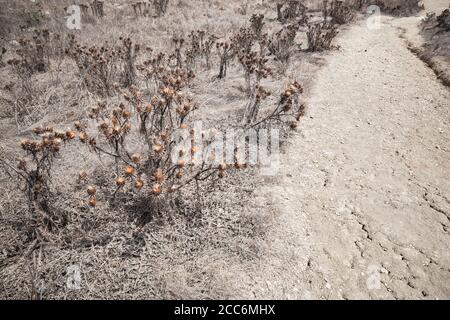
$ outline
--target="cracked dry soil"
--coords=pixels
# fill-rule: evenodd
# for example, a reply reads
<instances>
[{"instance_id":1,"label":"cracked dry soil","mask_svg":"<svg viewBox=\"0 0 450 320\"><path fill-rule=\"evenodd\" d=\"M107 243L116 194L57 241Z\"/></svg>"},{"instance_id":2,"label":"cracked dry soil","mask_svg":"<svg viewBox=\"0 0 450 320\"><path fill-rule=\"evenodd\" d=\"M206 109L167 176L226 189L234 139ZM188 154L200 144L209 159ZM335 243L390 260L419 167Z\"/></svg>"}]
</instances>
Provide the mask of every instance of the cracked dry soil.
<instances>
[{"instance_id":1,"label":"cracked dry soil","mask_svg":"<svg viewBox=\"0 0 450 320\"><path fill-rule=\"evenodd\" d=\"M242 297L249 298L304 299L312 298L327 299L419 299L450 298L450 175L449 90L440 83L429 68L409 51L397 28L391 24L392 19L385 17L380 30L368 30L364 21L344 31L339 40L341 48L329 56L327 65L319 73L308 101L308 114L300 129L291 139L282 157L282 167L277 180L259 187L261 198L269 203L267 210L276 210L276 225L271 232L265 253L259 265L247 267L249 271L241 275L244 290L239 287Z\"/></svg>"}]
</instances>

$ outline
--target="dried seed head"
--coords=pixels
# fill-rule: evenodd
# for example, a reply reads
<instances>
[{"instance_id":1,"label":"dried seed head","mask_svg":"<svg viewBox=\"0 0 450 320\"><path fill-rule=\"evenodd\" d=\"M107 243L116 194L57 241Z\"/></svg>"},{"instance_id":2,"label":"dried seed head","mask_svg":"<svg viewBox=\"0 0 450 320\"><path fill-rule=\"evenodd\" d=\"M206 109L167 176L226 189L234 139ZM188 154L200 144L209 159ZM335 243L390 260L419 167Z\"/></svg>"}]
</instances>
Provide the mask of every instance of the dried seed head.
<instances>
[{"instance_id":1,"label":"dried seed head","mask_svg":"<svg viewBox=\"0 0 450 320\"><path fill-rule=\"evenodd\" d=\"M126 119L130 118L131 116L131 115L130 111L129 111L125 109L125 110L122 111L122 116Z\"/></svg>"},{"instance_id":2,"label":"dried seed head","mask_svg":"<svg viewBox=\"0 0 450 320\"><path fill-rule=\"evenodd\" d=\"M165 177L164 178L164 174L162 170L163 169L157 169L154 174L154 177L157 183L161 183L163 182Z\"/></svg>"},{"instance_id":3,"label":"dried seed head","mask_svg":"<svg viewBox=\"0 0 450 320\"><path fill-rule=\"evenodd\" d=\"M290 124L290 128L293 130L297 128L298 126L298 122L296 121L292 121Z\"/></svg>"},{"instance_id":4,"label":"dried seed head","mask_svg":"<svg viewBox=\"0 0 450 320\"><path fill-rule=\"evenodd\" d=\"M179 161L178 159L177 166L180 168L184 168L186 163L185 162L184 160L180 159Z\"/></svg>"},{"instance_id":5,"label":"dried seed head","mask_svg":"<svg viewBox=\"0 0 450 320\"><path fill-rule=\"evenodd\" d=\"M121 127L119 126L115 126L112 131L113 134L117 136L118 135L121 133Z\"/></svg>"},{"instance_id":6,"label":"dried seed head","mask_svg":"<svg viewBox=\"0 0 450 320\"><path fill-rule=\"evenodd\" d=\"M125 133L126 133L130 132L131 128L131 124L132 123L128 122L124 125L123 130Z\"/></svg>"},{"instance_id":7,"label":"dried seed head","mask_svg":"<svg viewBox=\"0 0 450 320\"><path fill-rule=\"evenodd\" d=\"M74 124L75 128L78 130L82 130L83 128L83 127L80 121L76 121Z\"/></svg>"},{"instance_id":8,"label":"dried seed head","mask_svg":"<svg viewBox=\"0 0 450 320\"><path fill-rule=\"evenodd\" d=\"M184 175L182 170L179 170L176 174L176 178L179 179L183 178Z\"/></svg>"},{"instance_id":9,"label":"dried seed head","mask_svg":"<svg viewBox=\"0 0 450 320\"><path fill-rule=\"evenodd\" d=\"M126 181L123 177L120 177L116 179L116 185L119 187L123 187L125 185Z\"/></svg>"},{"instance_id":10,"label":"dried seed head","mask_svg":"<svg viewBox=\"0 0 450 320\"><path fill-rule=\"evenodd\" d=\"M167 132L163 131L162 133L161 131L160 137L163 141L167 141L168 137L168 136Z\"/></svg>"},{"instance_id":11,"label":"dried seed head","mask_svg":"<svg viewBox=\"0 0 450 320\"><path fill-rule=\"evenodd\" d=\"M153 151L157 153L157 154L161 154L162 153L164 149L163 145L159 144L155 144L153 147Z\"/></svg>"},{"instance_id":12,"label":"dried seed head","mask_svg":"<svg viewBox=\"0 0 450 320\"><path fill-rule=\"evenodd\" d=\"M24 149L28 148L28 147L30 144L30 140L26 139L22 139L20 143L22 148Z\"/></svg>"},{"instance_id":13,"label":"dried seed head","mask_svg":"<svg viewBox=\"0 0 450 320\"><path fill-rule=\"evenodd\" d=\"M138 178L134 183L134 185L135 189L140 190L143 188L144 184L143 180L140 178Z\"/></svg>"},{"instance_id":14,"label":"dried seed head","mask_svg":"<svg viewBox=\"0 0 450 320\"><path fill-rule=\"evenodd\" d=\"M57 138L58 139L54 139L52 144L52 148L54 152L59 152L61 147L61 139Z\"/></svg>"},{"instance_id":15,"label":"dried seed head","mask_svg":"<svg viewBox=\"0 0 450 320\"><path fill-rule=\"evenodd\" d=\"M162 191L161 186L160 184L155 184L152 189L153 194L157 195L161 194Z\"/></svg>"},{"instance_id":16,"label":"dried seed head","mask_svg":"<svg viewBox=\"0 0 450 320\"><path fill-rule=\"evenodd\" d=\"M133 154L131 158L133 163L138 164L141 162L141 156L138 154Z\"/></svg>"},{"instance_id":17,"label":"dried seed head","mask_svg":"<svg viewBox=\"0 0 450 320\"><path fill-rule=\"evenodd\" d=\"M134 174L135 173L135 169L131 166L127 166L124 170L124 172L126 176L130 176Z\"/></svg>"},{"instance_id":18,"label":"dried seed head","mask_svg":"<svg viewBox=\"0 0 450 320\"><path fill-rule=\"evenodd\" d=\"M96 197L94 196L92 196L89 200L89 206L94 207L96 207L97 203Z\"/></svg>"},{"instance_id":19,"label":"dried seed head","mask_svg":"<svg viewBox=\"0 0 450 320\"><path fill-rule=\"evenodd\" d=\"M97 193L95 192L97 192L95 187L91 186L90 185L87 189L87 191L88 195L93 196Z\"/></svg>"},{"instance_id":20,"label":"dried seed head","mask_svg":"<svg viewBox=\"0 0 450 320\"><path fill-rule=\"evenodd\" d=\"M225 177L225 172L223 171L219 171L218 176L221 180L222 179Z\"/></svg>"},{"instance_id":21,"label":"dried seed head","mask_svg":"<svg viewBox=\"0 0 450 320\"><path fill-rule=\"evenodd\" d=\"M87 177L87 173L84 171L80 171L79 174L79 179L82 180L86 179Z\"/></svg>"},{"instance_id":22,"label":"dried seed head","mask_svg":"<svg viewBox=\"0 0 450 320\"><path fill-rule=\"evenodd\" d=\"M20 160L18 166L17 166L19 170L26 171L27 169L27 164L26 160Z\"/></svg>"},{"instance_id":23,"label":"dried seed head","mask_svg":"<svg viewBox=\"0 0 450 320\"><path fill-rule=\"evenodd\" d=\"M76 137L76 133L73 131L67 131L66 133L66 137L70 140L74 139Z\"/></svg>"},{"instance_id":24,"label":"dried seed head","mask_svg":"<svg viewBox=\"0 0 450 320\"><path fill-rule=\"evenodd\" d=\"M79 137L79 138L82 143L86 143L88 139L88 134L87 136L86 132L80 132Z\"/></svg>"}]
</instances>

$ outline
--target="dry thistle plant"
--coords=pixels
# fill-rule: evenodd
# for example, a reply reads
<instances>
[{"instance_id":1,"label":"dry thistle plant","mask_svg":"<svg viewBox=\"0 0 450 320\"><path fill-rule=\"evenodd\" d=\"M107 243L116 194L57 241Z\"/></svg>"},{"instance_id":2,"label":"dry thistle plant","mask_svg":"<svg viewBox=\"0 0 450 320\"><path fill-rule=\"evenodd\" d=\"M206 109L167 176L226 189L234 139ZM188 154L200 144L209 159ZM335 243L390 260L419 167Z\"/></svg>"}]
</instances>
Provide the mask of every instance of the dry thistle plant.
<instances>
[{"instance_id":1,"label":"dry thistle plant","mask_svg":"<svg viewBox=\"0 0 450 320\"><path fill-rule=\"evenodd\" d=\"M189 46L186 50L186 63L191 67L195 66L196 61L200 59L200 58L205 60L206 69L210 69L210 63L212 51L216 42L218 38L213 35L207 35L206 31L200 30L196 31L192 31L189 36Z\"/></svg>"},{"instance_id":2,"label":"dry thistle plant","mask_svg":"<svg viewBox=\"0 0 450 320\"><path fill-rule=\"evenodd\" d=\"M256 121L258 117L261 104L262 101L266 100L267 97L271 95L271 93L262 87L258 85L255 89L255 93L254 95L247 105L245 109L244 118L244 123L245 125L249 125L252 123L256 122Z\"/></svg>"},{"instance_id":3,"label":"dry thistle plant","mask_svg":"<svg viewBox=\"0 0 450 320\"><path fill-rule=\"evenodd\" d=\"M203 181L223 176L227 166L212 164L205 159L202 154L198 154L195 143L187 147L182 141L193 142L195 134L202 136L202 132L195 132L190 115L196 106L192 99L185 95L182 91L194 76L192 71L177 68L168 70L157 76L159 87L158 91L148 102L143 96L141 91L134 87L123 94L124 102L111 110L103 103L91 109L90 116L96 124L89 128L75 124L79 131L80 141L88 146L90 150L99 155L105 155L111 157L115 163L115 174L114 189L112 200L116 199L117 194L122 191L136 195L144 195L154 206L155 212L170 209L171 201L176 193L186 186L194 182ZM95 206L97 202L97 190L94 186L88 189L89 205ZM200 147L206 148L213 142L202 140ZM93 132L90 136L87 132Z\"/></svg>"},{"instance_id":4,"label":"dry thistle plant","mask_svg":"<svg viewBox=\"0 0 450 320\"><path fill-rule=\"evenodd\" d=\"M169 66L169 62L168 58L165 53L161 52L155 55L152 48L146 48L146 51L150 58L144 61L142 65L137 66L137 69L143 73L147 84L148 89L151 81L153 84L153 92L157 91L160 85L159 81L162 77L164 72L166 71Z\"/></svg>"},{"instance_id":5,"label":"dry thistle plant","mask_svg":"<svg viewBox=\"0 0 450 320\"><path fill-rule=\"evenodd\" d=\"M121 37L122 45L123 50L119 49L119 57L121 58L123 66L123 83L124 87L129 87L136 84L136 62L138 55L140 51L140 44L133 44L132 40L129 37L125 38Z\"/></svg>"},{"instance_id":6,"label":"dry thistle plant","mask_svg":"<svg viewBox=\"0 0 450 320\"><path fill-rule=\"evenodd\" d=\"M334 24L329 22L324 21L322 22L308 25L307 37L308 43L308 50L313 52L318 51L328 50L332 48L331 42L336 36L338 32Z\"/></svg>"},{"instance_id":7,"label":"dry thistle plant","mask_svg":"<svg viewBox=\"0 0 450 320\"><path fill-rule=\"evenodd\" d=\"M186 63L190 68L194 67L196 62L200 56L201 54L201 40L204 36L204 31L190 31L192 32L188 35L189 41L188 47L185 52L186 56Z\"/></svg>"},{"instance_id":8,"label":"dry thistle plant","mask_svg":"<svg viewBox=\"0 0 450 320\"><path fill-rule=\"evenodd\" d=\"M236 51L234 47L235 45L230 41L221 41L217 43L216 42L216 46L217 52L219 56L219 72L218 77L219 79L223 79L226 77L227 71L228 66L230 62L236 55Z\"/></svg>"},{"instance_id":9,"label":"dry thistle plant","mask_svg":"<svg viewBox=\"0 0 450 320\"><path fill-rule=\"evenodd\" d=\"M49 229L62 217L57 217L51 212L50 205L53 196L51 190L52 167L62 148L66 143L76 138L76 132L68 130L67 132L57 131L51 127L39 128L32 129L36 139L25 139L21 140L20 145L25 153L24 157L20 159L16 167L12 165L9 161L2 159L0 161L9 173L14 173L22 184L20 189L27 198L29 210L33 217L35 224L44 223Z\"/></svg>"},{"instance_id":10,"label":"dry thistle plant","mask_svg":"<svg viewBox=\"0 0 450 320\"><path fill-rule=\"evenodd\" d=\"M277 61L281 62L282 66L287 66L289 60L295 49L299 48L298 47L295 42L296 37L298 29L298 24L293 24L284 27L279 31L274 34L270 40L268 47L270 54L274 55Z\"/></svg>"},{"instance_id":11,"label":"dry thistle plant","mask_svg":"<svg viewBox=\"0 0 450 320\"><path fill-rule=\"evenodd\" d=\"M356 13L350 4L341 0L332 0L329 2L326 0L323 3L323 14L325 22L329 16L333 23L340 24L345 24L351 22L355 17Z\"/></svg>"},{"instance_id":12,"label":"dry thistle plant","mask_svg":"<svg viewBox=\"0 0 450 320\"><path fill-rule=\"evenodd\" d=\"M255 35L252 30L253 29L243 27L241 29L232 36L230 40L233 44L233 48L235 49L237 55L241 55L240 56L248 54L251 52L254 45L256 39Z\"/></svg>"},{"instance_id":13,"label":"dry thistle plant","mask_svg":"<svg viewBox=\"0 0 450 320\"><path fill-rule=\"evenodd\" d=\"M69 46L65 53L74 60L78 68L80 77L87 88L92 91L101 95L107 96L112 94L113 79L117 71L116 61L118 58L116 53L107 46L103 46L100 48L96 46L89 47L83 46L76 41L74 35L69 35Z\"/></svg>"},{"instance_id":14,"label":"dry thistle plant","mask_svg":"<svg viewBox=\"0 0 450 320\"><path fill-rule=\"evenodd\" d=\"M268 60L266 57L262 56L258 53L254 52L250 52L239 56L239 61L243 68L244 72L244 77L246 84L246 90L247 94L251 97L256 94L256 90L259 86L262 79L267 77L272 74L272 70L267 66Z\"/></svg>"},{"instance_id":15,"label":"dry thistle plant","mask_svg":"<svg viewBox=\"0 0 450 320\"><path fill-rule=\"evenodd\" d=\"M175 36L172 40L173 43L175 47L175 52L169 58L169 60L175 60L176 62L176 68L183 68L182 49L185 42L185 39Z\"/></svg>"},{"instance_id":16,"label":"dry thistle plant","mask_svg":"<svg viewBox=\"0 0 450 320\"><path fill-rule=\"evenodd\" d=\"M247 119L249 120L247 124L248 127L257 127L265 124L269 124L274 122L283 124L287 122L292 130L296 129L300 120L305 114L306 109L304 104L300 103L300 96L303 92L302 86L296 81L286 87L287 88L281 93L276 106L273 110L265 113L262 117L258 118L259 114L260 102L266 98L269 94L268 92L263 89L260 92L260 101L255 102L257 104L249 105L251 108L247 114L248 115Z\"/></svg>"},{"instance_id":17,"label":"dry thistle plant","mask_svg":"<svg viewBox=\"0 0 450 320\"><path fill-rule=\"evenodd\" d=\"M50 67L51 43L53 39L48 29L42 30L34 30L30 38L25 37L18 39L19 47L15 52L15 57L6 62L10 65L18 81L18 90L16 93L17 98L14 107L14 115L18 128L25 117L30 114L29 105L33 100L37 93L31 77L36 73L42 73L48 71Z\"/></svg>"},{"instance_id":18,"label":"dry thistle plant","mask_svg":"<svg viewBox=\"0 0 450 320\"><path fill-rule=\"evenodd\" d=\"M290 0L285 2L277 4L277 18L281 23L285 23L290 20L297 19L301 23L306 23L308 19L306 13L307 7L299 0Z\"/></svg>"},{"instance_id":19,"label":"dry thistle plant","mask_svg":"<svg viewBox=\"0 0 450 320\"><path fill-rule=\"evenodd\" d=\"M15 66L18 72L25 72L31 74L38 72L44 72L48 70L50 62L49 57L50 32L46 29L40 30L35 29L31 38L20 38L18 41L20 48L16 52L18 57L9 61L9 64Z\"/></svg>"},{"instance_id":20,"label":"dry thistle plant","mask_svg":"<svg viewBox=\"0 0 450 320\"><path fill-rule=\"evenodd\" d=\"M253 14L251 18L250 17L251 28L256 38L258 39L262 36L263 28L265 24L264 19L264 15L260 14Z\"/></svg>"},{"instance_id":21,"label":"dry thistle plant","mask_svg":"<svg viewBox=\"0 0 450 320\"><path fill-rule=\"evenodd\" d=\"M107 42L101 46L93 46L89 47L80 45L75 39L73 35L69 35L69 46L65 53L75 61L79 71L79 75L89 90L102 96L111 96L118 81L122 80L123 87L128 87L134 84L136 80L136 59L140 49L139 44L133 44L130 38L120 38L122 45L115 47L108 44Z\"/></svg>"}]
</instances>

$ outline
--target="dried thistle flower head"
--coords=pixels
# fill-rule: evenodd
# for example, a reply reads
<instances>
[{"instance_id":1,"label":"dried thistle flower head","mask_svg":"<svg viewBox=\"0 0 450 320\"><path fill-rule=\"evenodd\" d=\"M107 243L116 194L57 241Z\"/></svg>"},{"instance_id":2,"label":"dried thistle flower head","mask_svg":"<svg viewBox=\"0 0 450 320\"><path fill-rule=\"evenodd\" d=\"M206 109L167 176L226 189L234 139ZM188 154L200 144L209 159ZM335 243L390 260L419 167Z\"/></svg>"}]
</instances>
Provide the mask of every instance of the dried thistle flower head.
<instances>
[{"instance_id":1,"label":"dried thistle flower head","mask_svg":"<svg viewBox=\"0 0 450 320\"><path fill-rule=\"evenodd\" d=\"M163 170L161 169L157 169L154 174L154 177L157 183L159 183L159 184L163 182L165 178L164 175Z\"/></svg>"},{"instance_id":2,"label":"dried thistle flower head","mask_svg":"<svg viewBox=\"0 0 450 320\"><path fill-rule=\"evenodd\" d=\"M292 121L290 124L290 128L293 130L297 128L298 126L298 122L296 121Z\"/></svg>"},{"instance_id":3,"label":"dried thistle flower head","mask_svg":"<svg viewBox=\"0 0 450 320\"><path fill-rule=\"evenodd\" d=\"M96 207L97 203L96 197L94 196L92 196L89 200L89 206L94 207Z\"/></svg>"},{"instance_id":4,"label":"dried thistle flower head","mask_svg":"<svg viewBox=\"0 0 450 320\"><path fill-rule=\"evenodd\" d=\"M54 152L59 152L61 147L61 142L62 140L58 138L56 139L54 139L52 144L52 148Z\"/></svg>"},{"instance_id":5,"label":"dried thistle flower head","mask_svg":"<svg viewBox=\"0 0 450 320\"><path fill-rule=\"evenodd\" d=\"M28 139L22 139L20 143L22 148L25 149L27 149L30 143L30 140Z\"/></svg>"},{"instance_id":6,"label":"dried thistle flower head","mask_svg":"<svg viewBox=\"0 0 450 320\"><path fill-rule=\"evenodd\" d=\"M79 179L81 180L85 180L87 178L87 174L86 171L80 171L79 174Z\"/></svg>"},{"instance_id":7,"label":"dried thistle flower head","mask_svg":"<svg viewBox=\"0 0 450 320\"><path fill-rule=\"evenodd\" d=\"M124 170L124 172L126 176L130 176L134 174L135 173L135 169L131 166L127 166Z\"/></svg>"},{"instance_id":8,"label":"dried thistle flower head","mask_svg":"<svg viewBox=\"0 0 450 320\"><path fill-rule=\"evenodd\" d=\"M78 131L82 131L80 130L84 129L84 125L79 121L76 121L75 123L74 121L74 126Z\"/></svg>"},{"instance_id":9,"label":"dried thistle flower head","mask_svg":"<svg viewBox=\"0 0 450 320\"><path fill-rule=\"evenodd\" d=\"M158 154L162 153L164 149L163 145L158 143L158 144L153 145L153 151L157 153Z\"/></svg>"},{"instance_id":10,"label":"dried thistle flower head","mask_svg":"<svg viewBox=\"0 0 450 320\"><path fill-rule=\"evenodd\" d=\"M79 137L79 138L82 143L86 143L88 139L88 136L86 132L80 132Z\"/></svg>"},{"instance_id":11,"label":"dried thistle flower head","mask_svg":"<svg viewBox=\"0 0 450 320\"><path fill-rule=\"evenodd\" d=\"M87 189L87 191L88 195L93 196L95 195L97 191L95 187L93 186L89 186Z\"/></svg>"},{"instance_id":12,"label":"dried thistle flower head","mask_svg":"<svg viewBox=\"0 0 450 320\"><path fill-rule=\"evenodd\" d=\"M144 182L143 181L140 177L136 179L134 183L135 190L136 188L138 191L142 189L144 185Z\"/></svg>"},{"instance_id":13,"label":"dried thistle flower head","mask_svg":"<svg viewBox=\"0 0 450 320\"><path fill-rule=\"evenodd\" d=\"M76 137L76 133L73 131L67 131L66 133L66 137L70 140L74 139Z\"/></svg>"},{"instance_id":14,"label":"dried thistle flower head","mask_svg":"<svg viewBox=\"0 0 450 320\"><path fill-rule=\"evenodd\" d=\"M126 181L123 177L118 177L116 180L116 185L119 187L123 187L125 185Z\"/></svg>"},{"instance_id":15,"label":"dried thistle flower head","mask_svg":"<svg viewBox=\"0 0 450 320\"><path fill-rule=\"evenodd\" d=\"M127 119L131 117L131 115L130 111L129 111L125 109L125 110L122 111L122 114L123 118Z\"/></svg>"},{"instance_id":16,"label":"dried thistle flower head","mask_svg":"<svg viewBox=\"0 0 450 320\"><path fill-rule=\"evenodd\" d=\"M138 154L133 154L131 158L133 163L138 164L141 162L141 156Z\"/></svg>"},{"instance_id":17,"label":"dried thistle flower head","mask_svg":"<svg viewBox=\"0 0 450 320\"><path fill-rule=\"evenodd\" d=\"M153 194L158 195L160 195L162 191L161 185L159 184L155 184L152 189Z\"/></svg>"},{"instance_id":18,"label":"dried thistle flower head","mask_svg":"<svg viewBox=\"0 0 450 320\"><path fill-rule=\"evenodd\" d=\"M20 160L18 166L17 166L19 170L26 171L27 171L27 164L26 160L22 160L24 159Z\"/></svg>"},{"instance_id":19,"label":"dried thistle flower head","mask_svg":"<svg viewBox=\"0 0 450 320\"><path fill-rule=\"evenodd\" d=\"M163 141L167 141L168 137L169 137L167 132L164 131L160 133L160 137Z\"/></svg>"}]
</instances>

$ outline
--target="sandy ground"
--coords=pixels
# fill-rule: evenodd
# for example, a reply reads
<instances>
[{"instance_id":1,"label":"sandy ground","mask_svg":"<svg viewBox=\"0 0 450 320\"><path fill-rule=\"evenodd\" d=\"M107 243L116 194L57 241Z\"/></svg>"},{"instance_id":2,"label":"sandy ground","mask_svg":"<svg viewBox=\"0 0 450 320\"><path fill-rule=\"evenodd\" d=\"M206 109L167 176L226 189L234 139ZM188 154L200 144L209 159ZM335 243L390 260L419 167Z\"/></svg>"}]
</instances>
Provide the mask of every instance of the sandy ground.
<instances>
[{"instance_id":1,"label":"sandy ground","mask_svg":"<svg viewBox=\"0 0 450 320\"><path fill-rule=\"evenodd\" d=\"M297 135L293 137L284 155L279 179L259 189L261 200L269 203L268 209L276 209L278 216L268 242L267 252L258 266L249 268L249 273L241 276L247 287L241 291L243 297L291 299L305 298L354 299L450 298L450 155L449 110L450 92L436 78L435 74L408 50L392 18L383 18L380 30L368 30L364 21L344 32L340 39L341 50L330 55L326 66L319 73L309 101L309 113Z\"/></svg>"}]
</instances>

